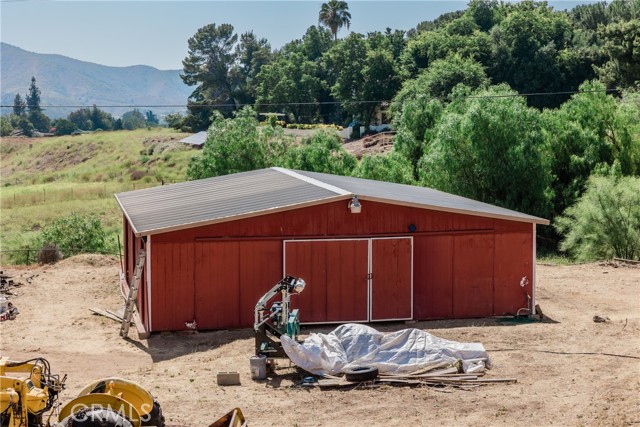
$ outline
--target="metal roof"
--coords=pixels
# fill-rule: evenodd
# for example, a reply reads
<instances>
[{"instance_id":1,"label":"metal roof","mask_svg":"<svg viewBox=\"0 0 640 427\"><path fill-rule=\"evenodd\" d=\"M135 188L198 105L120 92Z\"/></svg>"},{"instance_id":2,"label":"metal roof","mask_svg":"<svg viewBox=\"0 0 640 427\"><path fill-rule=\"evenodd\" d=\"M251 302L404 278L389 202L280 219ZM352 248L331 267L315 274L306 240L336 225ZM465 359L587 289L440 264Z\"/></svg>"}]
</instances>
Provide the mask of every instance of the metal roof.
<instances>
[{"instance_id":1,"label":"metal roof","mask_svg":"<svg viewBox=\"0 0 640 427\"><path fill-rule=\"evenodd\" d=\"M549 220L530 215L463 197L425 187L400 184L365 179L302 171L294 171L298 174L315 179L347 191L357 196L361 200L370 200L436 210L481 216L548 225Z\"/></svg>"},{"instance_id":2,"label":"metal roof","mask_svg":"<svg viewBox=\"0 0 640 427\"><path fill-rule=\"evenodd\" d=\"M179 141L179 142L187 144L196 146L201 148L204 144L207 137L207 131L202 131L184 138Z\"/></svg>"},{"instance_id":3,"label":"metal roof","mask_svg":"<svg viewBox=\"0 0 640 427\"><path fill-rule=\"evenodd\" d=\"M278 168L271 168L121 193L114 195L137 235L146 235L188 228L298 208L358 196L360 200L368 200L435 210L541 224L548 224L549 220L423 187L406 185L356 178Z\"/></svg>"},{"instance_id":4,"label":"metal roof","mask_svg":"<svg viewBox=\"0 0 640 427\"><path fill-rule=\"evenodd\" d=\"M263 169L253 171L120 193L114 195L137 235L146 235L227 221L231 219L236 219L317 204L323 202L349 198L350 196L305 181L273 169Z\"/></svg>"}]
</instances>

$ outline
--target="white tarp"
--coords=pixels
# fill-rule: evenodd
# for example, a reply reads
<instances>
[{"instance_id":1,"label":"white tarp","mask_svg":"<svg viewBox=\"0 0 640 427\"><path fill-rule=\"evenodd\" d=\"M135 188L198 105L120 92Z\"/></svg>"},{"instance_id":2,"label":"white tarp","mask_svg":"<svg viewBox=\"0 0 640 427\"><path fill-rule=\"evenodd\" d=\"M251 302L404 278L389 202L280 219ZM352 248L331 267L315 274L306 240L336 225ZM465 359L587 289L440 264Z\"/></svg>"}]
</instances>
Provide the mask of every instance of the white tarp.
<instances>
[{"instance_id":1,"label":"white tarp","mask_svg":"<svg viewBox=\"0 0 640 427\"><path fill-rule=\"evenodd\" d=\"M406 374L453 366L460 359L465 372L478 372L490 367L490 358L481 343L461 343L440 338L418 329L406 329L387 334L382 333L368 326L359 324L344 324L328 334L313 333L301 344L286 336L281 337L284 350L292 361L301 368L315 375L338 375L346 369L364 365L377 367L380 373L401 373Z\"/></svg>"}]
</instances>

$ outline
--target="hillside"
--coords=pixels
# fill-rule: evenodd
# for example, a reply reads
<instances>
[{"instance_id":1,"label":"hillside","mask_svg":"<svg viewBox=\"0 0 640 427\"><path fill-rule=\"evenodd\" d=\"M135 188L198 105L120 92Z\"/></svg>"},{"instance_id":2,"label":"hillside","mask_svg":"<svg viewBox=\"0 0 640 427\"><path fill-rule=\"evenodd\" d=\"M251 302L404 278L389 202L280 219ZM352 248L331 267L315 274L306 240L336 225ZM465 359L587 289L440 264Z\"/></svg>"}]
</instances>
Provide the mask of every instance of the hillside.
<instances>
[{"instance_id":1,"label":"hillside","mask_svg":"<svg viewBox=\"0 0 640 427\"><path fill-rule=\"evenodd\" d=\"M81 61L60 55L32 53L5 43L0 43L1 71L1 99L3 105L11 105L17 92L24 97L30 84L31 76L35 76L41 92L42 105L184 105L192 89L184 84L180 77L181 70L162 71L148 66L112 67ZM51 108L46 110L46 114L53 118L65 116L76 108ZM179 108L162 109L153 108L153 112L165 113L182 110ZM113 114L120 114L132 108L104 109Z\"/></svg>"},{"instance_id":2,"label":"hillside","mask_svg":"<svg viewBox=\"0 0 640 427\"><path fill-rule=\"evenodd\" d=\"M184 180L189 159L197 152L176 141L186 135L167 129L160 128L151 130L141 129L134 131L100 132L88 135L30 139L22 138L1 138L0 143L0 154L2 158L0 173L0 234L1 250L29 247L29 241L45 225L72 212L95 215L100 218L111 241L115 242L116 236L121 234L121 213L112 194L119 192Z\"/></svg>"}]
</instances>

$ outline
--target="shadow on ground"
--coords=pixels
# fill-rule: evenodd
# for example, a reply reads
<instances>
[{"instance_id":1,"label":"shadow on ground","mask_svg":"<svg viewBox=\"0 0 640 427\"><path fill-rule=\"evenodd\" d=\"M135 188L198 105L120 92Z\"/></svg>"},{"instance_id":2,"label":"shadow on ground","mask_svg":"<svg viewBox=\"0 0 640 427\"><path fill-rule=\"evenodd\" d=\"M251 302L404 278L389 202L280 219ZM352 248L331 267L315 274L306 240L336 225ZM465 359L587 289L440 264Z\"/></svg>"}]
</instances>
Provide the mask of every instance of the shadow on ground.
<instances>
[{"instance_id":1,"label":"shadow on ground","mask_svg":"<svg viewBox=\"0 0 640 427\"><path fill-rule=\"evenodd\" d=\"M150 355L154 362L166 361L189 354L217 349L238 340L251 340L249 345L253 346L253 328L246 329L197 332L188 331L152 334L145 344L135 339L128 339L129 342ZM382 332L388 333L410 328L415 328L428 331L443 329L474 327L497 327L512 326L525 327L531 324L540 323L555 324L559 322L545 316L542 321L534 321L524 318L516 319L512 317L442 320L411 322L382 322L369 325ZM301 336L305 337L312 333L329 333L339 326L334 324L322 326L314 325L301 327ZM276 389L278 384L269 384Z\"/></svg>"}]
</instances>

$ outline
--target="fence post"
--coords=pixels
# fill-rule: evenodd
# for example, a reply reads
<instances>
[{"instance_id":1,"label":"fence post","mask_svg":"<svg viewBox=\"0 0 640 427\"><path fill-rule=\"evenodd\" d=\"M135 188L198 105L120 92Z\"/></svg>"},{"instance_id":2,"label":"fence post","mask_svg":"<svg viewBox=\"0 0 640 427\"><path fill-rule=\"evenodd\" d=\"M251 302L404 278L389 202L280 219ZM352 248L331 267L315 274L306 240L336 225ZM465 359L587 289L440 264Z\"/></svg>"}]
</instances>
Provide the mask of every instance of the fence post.
<instances>
[{"instance_id":1,"label":"fence post","mask_svg":"<svg viewBox=\"0 0 640 427\"><path fill-rule=\"evenodd\" d=\"M29 265L30 263L30 251L29 249L25 250L27 251L27 255L26 264Z\"/></svg>"},{"instance_id":2,"label":"fence post","mask_svg":"<svg viewBox=\"0 0 640 427\"><path fill-rule=\"evenodd\" d=\"M43 202L46 202L46 191L43 187Z\"/></svg>"}]
</instances>

